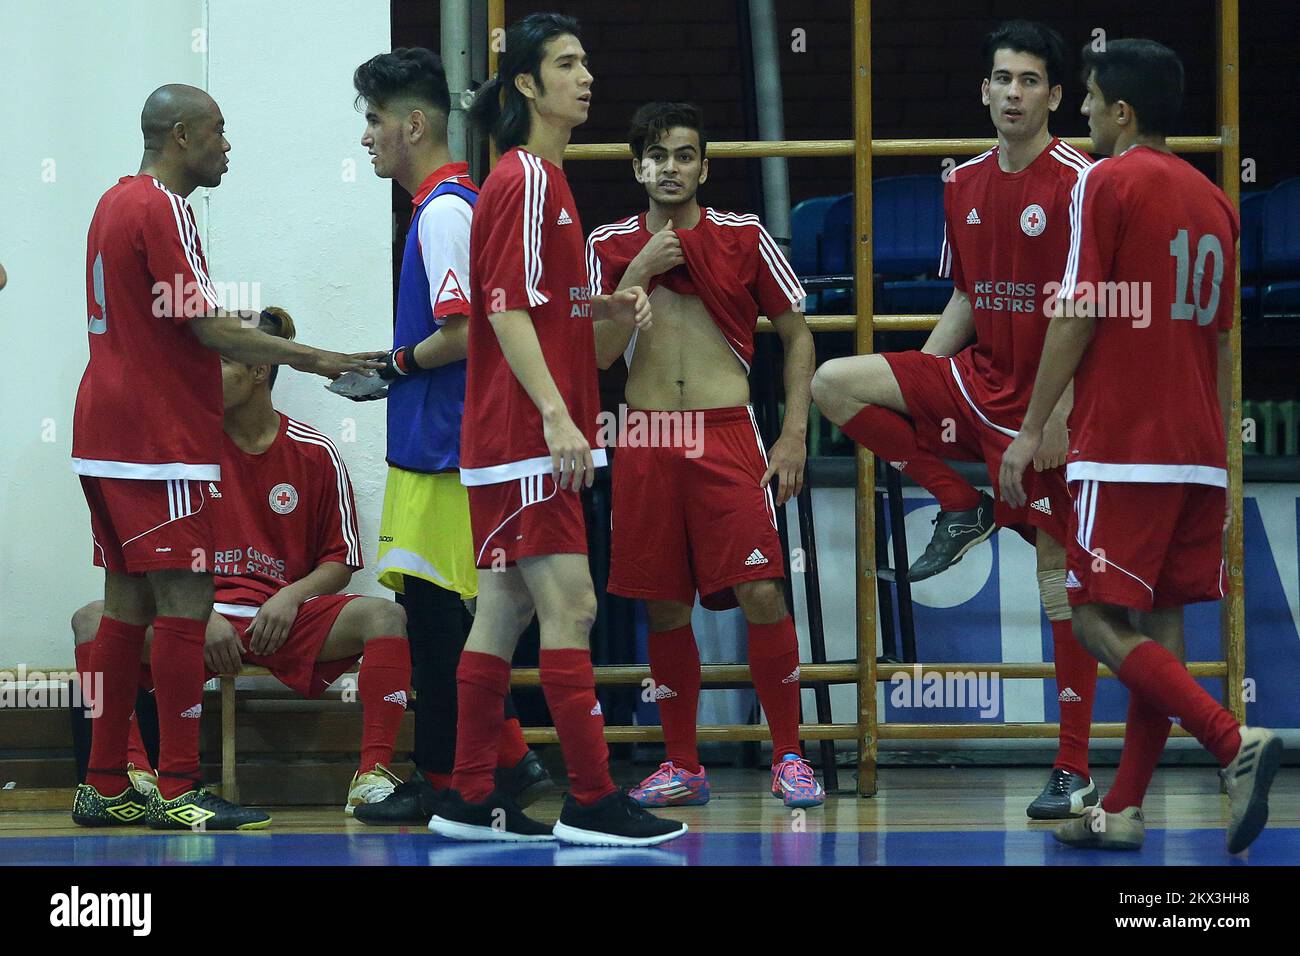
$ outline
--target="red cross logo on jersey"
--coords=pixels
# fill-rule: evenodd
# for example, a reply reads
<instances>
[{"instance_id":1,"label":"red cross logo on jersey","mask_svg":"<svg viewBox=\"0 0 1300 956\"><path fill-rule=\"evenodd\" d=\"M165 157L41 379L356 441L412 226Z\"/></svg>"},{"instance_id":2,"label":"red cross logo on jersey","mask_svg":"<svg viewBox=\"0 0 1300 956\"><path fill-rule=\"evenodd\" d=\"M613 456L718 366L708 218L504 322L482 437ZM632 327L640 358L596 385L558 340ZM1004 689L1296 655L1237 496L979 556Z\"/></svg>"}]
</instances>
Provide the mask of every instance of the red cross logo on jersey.
<instances>
[{"instance_id":1,"label":"red cross logo on jersey","mask_svg":"<svg viewBox=\"0 0 1300 956\"><path fill-rule=\"evenodd\" d=\"M269 497L269 503L272 510L281 515L286 515L294 511L298 503L299 495L293 485L286 482L278 484L271 490Z\"/></svg>"},{"instance_id":2,"label":"red cross logo on jersey","mask_svg":"<svg viewBox=\"0 0 1300 956\"><path fill-rule=\"evenodd\" d=\"M1021 214L1020 223L1022 230L1028 236L1039 236L1045 229L1047 222L1045 213L1041 205L1034 203L1026 207Z\"/></svg>"}]
</instances>

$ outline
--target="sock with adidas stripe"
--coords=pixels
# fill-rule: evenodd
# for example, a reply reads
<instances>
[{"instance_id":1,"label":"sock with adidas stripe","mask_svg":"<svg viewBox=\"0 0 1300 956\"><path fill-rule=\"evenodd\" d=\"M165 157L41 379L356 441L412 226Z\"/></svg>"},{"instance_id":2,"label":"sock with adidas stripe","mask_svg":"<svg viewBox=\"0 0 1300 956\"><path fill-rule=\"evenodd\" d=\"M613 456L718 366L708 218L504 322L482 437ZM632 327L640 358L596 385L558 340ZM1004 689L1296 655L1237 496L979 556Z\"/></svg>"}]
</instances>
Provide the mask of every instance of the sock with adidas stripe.
<instances>
[{"instance_id":1,"label":"sock with adidas stripe","mask_svg":"<svg viewBox=\"0 0 1300 956\"><path fill-rule=\"evenodd\" d=\"M1054 663L1058 693L1060 720L1058 751L1054 766L1086 777L1090 776L1089 765L1089 741L1093 706L1097 681L1098 663L1074 637L1071 620L1050 621L1053 635Z\"/></svg>"},{"instance_id":2,"label":"sock with adidas stripe","mask_svg":"<svg viewBox=\"0 0 1300 956\"><path fill-rule=\"evenodd\" d=\"M798 737L798 729L801 712L798 642L793 618L789 615L774 623L748 623L748 654L752 680L772 736L774 763L786 754L802 754Z\"/></svg>"},{"instance_id":3,"label":"sock with adidas stripe","mask_svg":"<svg viewBox=\"0 0 1300 956\"><path fill-rule=\"evenodd\" d=\"M697 742L697 718L701 679L699 651L693 629L689 623L682 627L670 630L650 633L648 639L649 662L665 741L666 759L678 767L694 773L700 770Z\"/></svg>"},{"instance_id":4,"label":"sock with adidas stripe","mask_svg":"<svg viewBox=\"0 0 1300 956\"><path fill-rule=\"evenodd\" d=\"M187 618L159 616L154 621L151 660L159 722L160 742L159 765L159 789L163 800L171 800L197 787L199 776L199 735L203 693L206 674L203 654L207 621ZM138 680L139 666L133 666L133 676Z\"/></svg>"},{"instance_id":5,"label":"sock with adidas stripe","mask_svg":"<svg viewBox=\"0 0 1300 956\"><path fill-rule=\"evenodd\" d=\"M358 693L363 709L363 725L359 773L371 772L378 763L391 769L394 743L407 708L411 676L411 658L407 638L399 636L385 636L371 639L365 643L358 679Z\"/></svg>"},{"instance_id":6,"label":"sock with adidas stripe","mask_svg":"<svg viewBox=\"0 0 1300 956\"><path fill-rule=\"evenodd\" d=\"M539 671L544 694L562 749L574 799L581 805L588 806L616 791L608 770L608 751L603 734L604 726L603 715L596 695L590 653L587 649L565 648L543 648L539 654Z\"/></svg>"}]
</instances>

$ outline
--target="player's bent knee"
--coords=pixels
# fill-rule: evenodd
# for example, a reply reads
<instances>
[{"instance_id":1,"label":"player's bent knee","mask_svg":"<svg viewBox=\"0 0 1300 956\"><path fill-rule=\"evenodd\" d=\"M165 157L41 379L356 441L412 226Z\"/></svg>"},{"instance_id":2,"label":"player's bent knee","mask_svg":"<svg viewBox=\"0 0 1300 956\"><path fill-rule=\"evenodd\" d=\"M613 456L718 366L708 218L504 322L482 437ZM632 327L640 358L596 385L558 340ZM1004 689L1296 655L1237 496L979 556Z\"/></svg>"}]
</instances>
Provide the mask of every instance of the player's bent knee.
<instances>
[{"instance_id":1,"label":"player's bent knee","mask_svg":"<svg viewBox=\"0 0 1300 956\"><path fill-rule=\"evenodd\" d=\"M406 638L407 634L406 627L407 621L405 609L394 602L385 599L365 597L357 600L365 605L361 609L364 615L363 640L369 640L384 637L397 637Z\"/></svg>"},{"instance_id":2,"label":"player's bent knee","mask_svg":"<svg viewBox=\"0 0 1300 956\"><path fill-rule=\"evenodd\" d=\"M811 395L821 414L837 424L842 424L853 416L855 405L860 404L852 401L847 388L848 369L846 359L833 359L824 364L816 370L811 383Z\"/></svg>"},{"instance_id":3,"label":"player's bent knee","mask_svg":"<svg viewBox=\"0 0 1300 956\"><path fill-rule=\"evenodd\" d=\"M93 601L74 612L71 622L75 645L80 645L92 642L96 635L103 612L104 605L102 601Z\"/></svg>"},{"instance_id":4,"label":"player's bent knee","mask_svg":"<svg viewBox=\"0 0 1300 956\"><path fill-rule=\"evenodd\" d=\"M743 583L735 586L736 597L747 620L757 623L775 623L788 615L782 583L779 579L767 579Z\"/></svg>"},{"instance_id":5,"label":"player's bent knee","mask_svg":"<svg viewBox=\"0 0 1300 956\"><path fill-rule=\"evenodd\" d=\"M676 629L687 626L691 622L692 606L674 601L647 601L646 606L650 632L662 632Z\"/></svg>"}]
</instances>

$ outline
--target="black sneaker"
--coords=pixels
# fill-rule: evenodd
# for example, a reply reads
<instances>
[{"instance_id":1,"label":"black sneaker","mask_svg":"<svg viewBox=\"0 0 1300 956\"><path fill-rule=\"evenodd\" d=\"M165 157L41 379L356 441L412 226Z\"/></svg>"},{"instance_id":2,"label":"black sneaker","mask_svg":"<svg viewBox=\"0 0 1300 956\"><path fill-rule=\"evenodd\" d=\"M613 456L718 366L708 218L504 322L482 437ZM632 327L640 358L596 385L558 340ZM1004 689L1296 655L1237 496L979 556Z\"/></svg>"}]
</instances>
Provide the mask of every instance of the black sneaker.
<instances>
[{"instance_id":1,"label":"black sneaker","mask_svg":"<svg viewBox=\"0 0 1300 956\"><path fill-rule=\"evenodd\" d=\"M566 798L559 821L554 828L555 837L565 843L599 846L652 846L671 840L686 833L688 829L687 824L654 816L634 801L625 790L620 790L601 799L591 806L585 807L578 803L570 793Z\"/></svg>"},{"instance_id":2,"label":"black sneaker","mask_svg":"<svg viewBox=\"0 0 1300 956\"><path fill-rule=\"evenodd\" d=\"M390 795L380 802L358 805L353 810L353 818L369 825L428 824L434 812L440 794L418 768L410 780L397 786Z\"/></svg>"},{"instance_id":3,"label":"black sneaker","mask_svg":"<svg viewBox=\"0 0 1300 956\"><path fill-rule=\"evenodd\" d=\"M551 828L530 818L507 796L495 790L479 803L466 802L456 790L448 790L441 793L437 808L428 825L430 831L451 839L466 841L525 842L549 842L555 839Z\"/></svg>"},{"instance_id":4,"label":"black sneaker","mask_svg":"<svg viewBox=\"0 0 1300 956\"><path fill-rule=\"evenodd\" d=\"M1038 820L1063 820L1080 816L1087 808L1099 804L1100 797L1096 787L1091 779L1060 768L1054 768L1042 792L1027 808L1028 818Z\"/></svg>"},{"instance_id":5,"label":"black sneaker","mask_svg":"<svg viewBox=\"0 0 1300 956\"><path fill-rule=\"evenodd\" d=\"M147 810L147 824L151 829L166 830L217 831L247 831L265 829L271 822L271 817L266 813L234 804L219 797L203 787L182 794L170 800L164 800L156 790L149 799Z\"/></svg>"},{"instance_id":6,"label":"black sneaker","mask_svg":"<svg viewBox=\"0 0 1300 956\"><path fill-rule=\"evenodd\" d=\"M936 575L958 562L966 552L989 538L996 528L994 517L994 500L989 494L981 492L979 504L975 508L958 512L940 511L934 522L935 527L931 540L923 554L908 570L909 581L916 582Z\"/></svg>"},{"instance_id":7,"label":"black sneaker","mask_svg":"<svg viewBox=\"0 0 1300 956\"><path fill-rule=\"evenodd\" d=\"M494 774L494 783L497 790L511 798L521 808L526 808L555 789L552 778L536 753L530 750L520 762L512 767L497 769Z\"/></svg>"},{"instance_id":8,"label":"black sneaker","mask_svg":"<svg viewBox=\"0 0 1300 956\"><path fill-rule=\"evenodd\" d=\"M145 797L130 784L122 793L112 797L104 797L94 787L87 784L81 784L77 786L71 818L77 825L87 827L100 827L144 825L147 807Z\"/></svg>"}]
</instances>

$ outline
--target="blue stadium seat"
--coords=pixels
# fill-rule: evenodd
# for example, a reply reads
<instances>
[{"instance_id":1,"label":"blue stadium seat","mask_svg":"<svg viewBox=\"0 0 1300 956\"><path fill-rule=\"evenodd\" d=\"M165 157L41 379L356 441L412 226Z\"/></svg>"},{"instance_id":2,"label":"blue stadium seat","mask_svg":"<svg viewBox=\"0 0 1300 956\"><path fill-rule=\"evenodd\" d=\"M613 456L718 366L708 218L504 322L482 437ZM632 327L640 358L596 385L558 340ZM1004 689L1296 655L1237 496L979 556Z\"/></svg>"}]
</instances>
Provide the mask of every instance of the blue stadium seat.
<instances>
[{"instance_id":1,"label":"blue stadium seat","mask_svg":"<svg viewBox=\"0 0 1300 956\"><path fill-rule=\"evenodd\" d=\"M1264 317L1300 318L1300 177L1284 180L1265 195L1261 255L1261 267L1264 275L1275 280L1269 282L1262 295L1261 312Z\"/></svg>"},{"instance_id":2,"label":"blue stadium seat","mask_svg":"<svg viewBox=\"0 0 1300 956\"><path fill-rule=\"evenodd\" d=\"M827 211L840 196L818 196L799 202L790 212L791 239L790 262L799 277L828 274L821 264L821 250L824 224Z\"/></svg>"},{"instance_id":3,"label":"blue stadium seat","mask_svg":"<svg viewBox=\"0 0 1300 956\"><path fill-rule=\"evenodd\" d=\"M1264 211L1267 191L1241 194L1241 225L1240 248L1241 290L1242 314L1244 320L1258 320L1262 281L1262 269L1261 254Z\"/></svg>"},{"instance_id":4,"label":"blue stadium seat","mask_svg":"<svg viewBox=\"0 0 1300 956\"><path fill-rule=\"evenodd\" d=\"M952 293L952 280L928 278L936 273L944 233L943 182L938 175L914 175L876 179L873 184L873 207L874 267L877 275L909 277L885 281L877 297L876 312L884 314L928 314L942 311Z\"/></svg>"}]
</instances>

